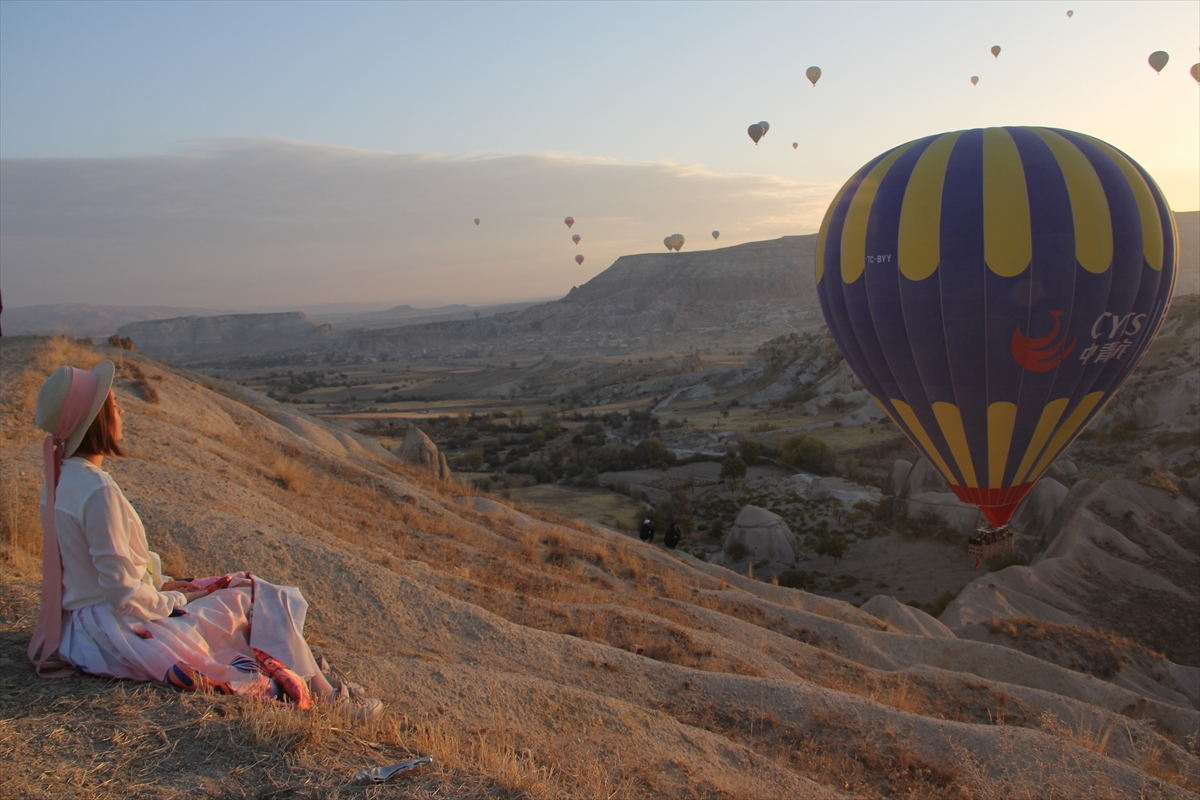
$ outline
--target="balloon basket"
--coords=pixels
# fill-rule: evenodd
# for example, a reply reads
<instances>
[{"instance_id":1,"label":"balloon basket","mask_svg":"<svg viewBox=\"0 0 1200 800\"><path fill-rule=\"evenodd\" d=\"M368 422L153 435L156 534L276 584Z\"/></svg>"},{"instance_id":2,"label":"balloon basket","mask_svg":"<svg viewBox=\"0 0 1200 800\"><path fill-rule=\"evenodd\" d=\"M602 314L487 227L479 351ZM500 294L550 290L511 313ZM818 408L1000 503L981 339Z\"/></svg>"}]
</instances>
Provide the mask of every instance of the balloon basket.
<instances>
[{"instance_id":1,"label":"balloon basket","mask_svg":"<svg viewBox=\"0 0 1200 800\"><path fill-rule=\"evenodd\" d=\"M1015 547L1015 536L1006 524L995 529L987 524L977 529L975 533L968 539L968 553L971 558L986 560L1012 551Z\"/></svg>"}]
</instances>

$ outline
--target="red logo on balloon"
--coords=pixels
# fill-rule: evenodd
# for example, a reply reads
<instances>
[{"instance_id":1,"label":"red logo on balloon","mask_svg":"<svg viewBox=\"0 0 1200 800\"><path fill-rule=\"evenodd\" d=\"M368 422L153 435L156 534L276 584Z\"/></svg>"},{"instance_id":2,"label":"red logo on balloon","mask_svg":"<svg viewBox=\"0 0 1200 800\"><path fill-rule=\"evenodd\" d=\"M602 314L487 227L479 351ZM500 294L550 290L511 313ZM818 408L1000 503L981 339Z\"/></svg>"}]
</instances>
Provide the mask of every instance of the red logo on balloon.
<instances>
[{"instance_id":1,"label":"red logo on balloon","mask_svg":"<svg viewBox=\"0 0 1200 800\"><path fill-rule=\"evenodd\" d=\"M1054 328L1049 335L1035 339L1022 335L1019 326L1014 330L1012 342L1012 352L1015 359L1024 369L1036 372L1045 372L1054 368L1072 352L1077 342L1077 337L1067 346L1065 333L1060 342L1054 343L1055 338L1059 336L1061 311L1049 311L1054 320Z\"/></svg>"}]
</instances>

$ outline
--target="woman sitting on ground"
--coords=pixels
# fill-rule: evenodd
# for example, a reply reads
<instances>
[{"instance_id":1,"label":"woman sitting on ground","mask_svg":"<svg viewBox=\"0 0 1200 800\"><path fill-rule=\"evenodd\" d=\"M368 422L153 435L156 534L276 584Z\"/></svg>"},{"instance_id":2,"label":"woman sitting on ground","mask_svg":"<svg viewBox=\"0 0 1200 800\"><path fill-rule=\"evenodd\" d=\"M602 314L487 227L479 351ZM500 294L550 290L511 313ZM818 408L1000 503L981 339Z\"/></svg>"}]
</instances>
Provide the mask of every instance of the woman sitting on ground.
<instances>
[{"instance_id":1,"label":"woman sitting on ground","mask_svg":"<svg viewBox=\"0 0 1200 800\"><path fill-rule=\"evenodd\" d=\"M319 667L301 633L308 605L296 587L278 587L246 572L212 578L175 580L162 574L160 557L149 549L141 519L108 473L100 469L105 456L121 456L122 414L111 388L115 369L112 361L102 361L89 371L62 366L45 381L38 395L35 423L50 434L43 446L46 476L42 497L43 539L43 579L40 616L27 654L39 675L53 677L80 672L115 678L162 681L185 690L254 696L272 702L290 702L305 710L315 698L342 704L361 722L380 715L383 703L362 696L361 688L334 675L324 659Z\"/></svg>"}]
</instances>

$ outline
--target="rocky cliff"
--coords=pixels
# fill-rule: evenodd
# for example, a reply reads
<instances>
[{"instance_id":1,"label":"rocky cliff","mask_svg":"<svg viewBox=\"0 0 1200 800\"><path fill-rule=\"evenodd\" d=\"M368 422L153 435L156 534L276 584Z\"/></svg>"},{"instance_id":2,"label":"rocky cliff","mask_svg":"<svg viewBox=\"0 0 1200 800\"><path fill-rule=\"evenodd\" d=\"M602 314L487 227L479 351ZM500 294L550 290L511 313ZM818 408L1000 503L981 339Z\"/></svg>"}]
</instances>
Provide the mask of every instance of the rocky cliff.
<instances>
[{"instance_id":1,"label":"rocky cliff","mask_svg":"<svg viewBox=\"0 0 1200 800\"><path fill-rule=\"evenodd\" d=\"M755 329L753 338L760 342L820 318L813 276L816 235L811 234L693 253L663 253L623 256L603 272L558 301L484 319L451 321L370 331L354 331L349 336L351 346L365 352L449 349L464 345L491 349L516 339L526 339L530 349L579 350L628 347L651 349L658 346L686 347L691 338Z\"/></svg>"},{"instance_id":2,"label":"rocky cliff","mask_svg":"<svg viewBox=\"0 0 1200 800\"><path fill-rule=\"evenodd\" d=\"M260 350L295 349L309 347L322 348L333 336L332 326L315 324L300 312L261 314L240 314L205 317L190 316L133 323L122 326L118 332L120 336L133 339L141 351L157 357L177 361L224 357Z\"/></svg>"}]
</instances>

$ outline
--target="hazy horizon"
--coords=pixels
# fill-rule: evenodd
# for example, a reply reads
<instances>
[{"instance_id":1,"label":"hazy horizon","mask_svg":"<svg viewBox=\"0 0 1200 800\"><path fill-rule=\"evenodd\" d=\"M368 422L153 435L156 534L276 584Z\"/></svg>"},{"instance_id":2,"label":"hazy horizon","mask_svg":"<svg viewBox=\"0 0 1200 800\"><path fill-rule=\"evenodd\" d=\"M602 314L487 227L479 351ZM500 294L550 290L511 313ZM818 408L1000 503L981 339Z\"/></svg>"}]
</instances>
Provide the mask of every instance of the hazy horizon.
<instances>
[{"instance_id":1,"label":"hazy horizon","mask_svg":"<svg viewBox=\"0 0 1200 800\"><path fill-rule=\"evenodd\" d=\"M1151 172L1176 210L1200 209L1200 92L1188 72L1200 44L1200 3L975 3L952 8L937 3L675 4L239 4L29 3L6 0L0 7L0 282L9 307L62 303L273 309L387 298L386 305L492 304L561 296L627 254L661 251L663 236L682 233L686 252L815 231L834 192L858 167L889 147L930 133L988 125L1037 124L1081 130L1121 147ZM756 147L746 135L747 124L769 119L772 129ZM1158 48L1172 53L1160 76L1145 61ZM814 63L824 71L815 89L803 76Z\"/></svg>"}]
</instances>

